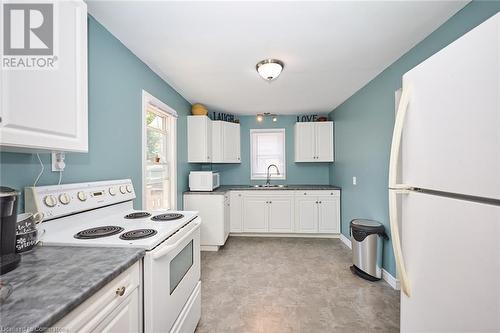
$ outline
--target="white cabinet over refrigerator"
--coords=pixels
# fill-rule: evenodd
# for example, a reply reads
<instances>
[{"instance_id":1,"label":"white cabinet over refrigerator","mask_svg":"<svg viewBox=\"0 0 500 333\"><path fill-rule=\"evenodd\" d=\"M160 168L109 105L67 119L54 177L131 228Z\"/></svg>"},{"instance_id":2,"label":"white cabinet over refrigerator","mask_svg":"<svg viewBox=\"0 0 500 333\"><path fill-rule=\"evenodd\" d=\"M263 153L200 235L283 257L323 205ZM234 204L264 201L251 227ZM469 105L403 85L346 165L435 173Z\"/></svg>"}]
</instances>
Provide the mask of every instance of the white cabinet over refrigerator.
<instances>
[{"instance_id":1,"label":"white cabinet over refrigerator","mask_svg":"<svg viewBox=\"0 0 500 333\"><path fill-rule=\"evenodd\" d=\"M44 151L65 151L88 152L87 69L87 6L85 2L78 0L73 1L44 1L53 5L54 21L58 23L54 26L53 54L45 58L58 57L53 61L54 66L41 69L1 69L0 74L1 95L0 102L0 148L5 151L29 152Z\"/></svg>"},{"instance_id":2,"label":"white cabinet over refrigerator","mask_svg":"<svg viewBox=\"0 0 500 333\"><path fill-rule=\"evenodd\" d=\"M395 125L391 153L389 179L389 207L392 240L401 287L401 332L500 332L500 244L498 237L500 230L500 15L497 14L408 72L403 77L403 88ZM400 183L398 183L398 161L401 161Z\"/></svg>"}]
</instances>

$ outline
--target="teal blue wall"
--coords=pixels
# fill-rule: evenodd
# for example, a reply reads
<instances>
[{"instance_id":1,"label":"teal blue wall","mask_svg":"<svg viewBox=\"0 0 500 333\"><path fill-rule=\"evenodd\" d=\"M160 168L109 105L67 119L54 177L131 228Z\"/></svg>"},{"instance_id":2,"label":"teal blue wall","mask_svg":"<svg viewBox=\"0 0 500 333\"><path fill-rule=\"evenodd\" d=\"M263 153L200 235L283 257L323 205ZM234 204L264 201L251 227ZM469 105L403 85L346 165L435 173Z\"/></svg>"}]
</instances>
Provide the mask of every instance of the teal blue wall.
<instances>
[{"instance_id":1,"label":"teal blue wall","mask_svg":"<svg viewBox=\"0 0 500 333\"><path fill-rule=\"evenodd\" d=\"M401 87L401 77L406 72L488 18L500 11L500 2L480 2L474 1L451 18L447 22L395 62L331 113L329 117L335 121L336 139L336 163L330 167L330 175L335 184L342 187L342 233L348 237L349 232L348 225L350 220L361 217L374 219L383 222L388 229L388 164L395 109L394 92ZM395 274L395 263L391 243L386 241L384 252L384 268L393 275ZM352 176L356 176L358 185L352 185Z\"/></svg>"},{"instance_id":2,"label":"teal blue wall","mask_svg":"<svg viewBox=\"0 0 500 333\"><path fill-rule=\"evenodd\" d=\"M112 179L131 178L137 191L137 198L134 203L137 209L141 204L141 122L142 88L177 111L179 115L178 124L178 205L182 204L182 193L187 187L187 176L192 166L187 163L187 115L190 110L190 104L140 60L93 18L89 16L88 23L88 70L89 116L89 152L84 154L70 153L66 156L66 169L63 175L63 183L94 181ZM35 154L4 153L0 154L1 162L1 184L19 189L32 185L40 168ZM45 167L45 172L40 181L40 185L57 184L58 174L50 171L50 154L41 154Z\"/></svg>"},{"instance_id":3,"label":"teal blue wall","mask_svg":"<svg viewBox=\"0 0 500 333\"><path fill-rule=\"evenodd\" d=\"M240 116L241 133L241 164L213 164L212 168L221 172L221 183L224 185L256 184L266 182L264 181L252 181L250 178L250 129L279 128L285 128L286 148L286 181L273 180L273 183L300 184L329 184L329 163L294 163L294 142L293 127L296 121L296 116L278 116L278 122L272 122L271 118L267 118L261 123L257 122L255 116Z\"/></svg>"}]
</instances>

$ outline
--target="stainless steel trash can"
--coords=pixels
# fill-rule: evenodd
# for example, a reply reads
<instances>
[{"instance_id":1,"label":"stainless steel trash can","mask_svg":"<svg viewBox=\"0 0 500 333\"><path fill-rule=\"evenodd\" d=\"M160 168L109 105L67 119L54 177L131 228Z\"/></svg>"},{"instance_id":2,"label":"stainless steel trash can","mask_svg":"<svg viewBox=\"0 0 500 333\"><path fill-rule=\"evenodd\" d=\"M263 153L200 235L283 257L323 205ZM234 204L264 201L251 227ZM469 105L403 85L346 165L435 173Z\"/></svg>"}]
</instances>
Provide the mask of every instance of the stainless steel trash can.
<instances>
[{"instance_id":1,"label":"stainless steel trash can","mask_svg":"<svg viewBox=\"0 0 500 333\"><path fill-rule=\"evenodd\" d=\"M353 266L351 266L351 271L355 274L365 279L372 281L380 280L382 276L382 261L383 239L388 239L383 225L376 221L364 219L355 219L350 222Z\"/></svg>"}]
</instances>

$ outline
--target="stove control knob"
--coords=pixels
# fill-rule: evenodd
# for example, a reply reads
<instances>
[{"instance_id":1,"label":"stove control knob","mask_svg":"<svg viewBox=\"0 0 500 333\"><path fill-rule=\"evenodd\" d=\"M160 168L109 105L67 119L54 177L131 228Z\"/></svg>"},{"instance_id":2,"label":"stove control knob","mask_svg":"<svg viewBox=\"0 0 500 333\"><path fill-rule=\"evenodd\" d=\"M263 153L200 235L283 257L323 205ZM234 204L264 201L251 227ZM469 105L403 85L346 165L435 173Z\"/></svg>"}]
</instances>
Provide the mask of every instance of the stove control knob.
<instances>
[{"instance_id":1,"label":"stove control knob","mask_svg":"<svg viewBox=\"0 0 500 333\"><path fill-rule=\"evenodd\" d=\"M48 195L44 197L44 201L45 205L49 207L53 207L57 204L57 200L55 196L51 195Z\"/></svg>"},{"instance_id":2,"label":"stove control knob","mask_svg":"<svg viewBox=\"0 0 500 333\"><path fill-rule=\"evenodd\" d=\"M108 190L108 191L111 196L115 196L117 193L116 188L114 187L110 187Z\"/></svg>"},{"instance_id":3,"label":"stove control knob","mask_svg":"<svg viewBox=\"0 0 500 333\"><path fill-rule=\"evenodd\" d=\"M70 196L66 193L64 193L59 195L59 200L62 204L67 205L71 200Z\"/></svg>"},{"instance_id":4,"label":"stove control knob","mask_svg":"<svg viewBox=\"0 0 500 333\"><path fill-rule=\"evenodd\" d=\"M121 193L124 194L126 193L126 186L125 185L121 185L120 188L119 187Z\"/></svg>"},{"instance_id":5,"label":"stove control knob","mask_svg":"<svg viewBox=\"0 0 500 333\"><path fill-rule=\"evenodd\" d=\"M81 191L80 190L77 194L78 199L81 201L85 201L87 200L87 196L85 192Z\"/></svg>"},{"instance_id":6,"label":"stove control knob","mask_svg":"<svg viewBox=\"0 0 500 333\"><path fill-rule=\"evenodd\" d=\"M128 193L132 193L132 186L130 185L126 185L126 190Z\"/></svg>"}]
</instances>

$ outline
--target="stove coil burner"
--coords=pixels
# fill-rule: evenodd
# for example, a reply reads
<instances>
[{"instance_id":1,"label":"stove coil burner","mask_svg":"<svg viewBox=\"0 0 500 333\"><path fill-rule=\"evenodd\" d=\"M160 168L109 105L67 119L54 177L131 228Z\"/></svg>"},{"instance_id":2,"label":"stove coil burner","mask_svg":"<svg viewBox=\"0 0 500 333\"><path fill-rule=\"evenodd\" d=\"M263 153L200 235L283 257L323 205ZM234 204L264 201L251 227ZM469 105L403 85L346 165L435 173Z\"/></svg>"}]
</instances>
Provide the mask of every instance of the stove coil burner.
<instances>
[{"instance_id":1,"label":"stove coil burner","mask_svg":"<svg viewBox=\"0 0 500 333\"><path fill-rule=\"evenodd\" d=\"M93 239L98 238L105 237L117 234L123 231L125 229L124 228L116 226L102 226L100 227L92 228L81 231L74 235L74 238L79 239Z\"/></svg>"},{"instance_id":2,"label":"stove coil burner","mask_svg":"<svg viewBox=\"0 0 500 333\"><path fill-rule=\"evenodd\" d=\"M163 214L157 215L151 218L151 220L156 221L169 221L179 219L184 217L184 215L177 213L165 213L167 214Z\"/></svg>"},{"instance_id":3,"label":"stove coil burner","mask_svg":"<svg viewBox=\"0 0 500 333\"><path fill-rule=\"evenodd\" d=\"M120 235L120 239L125 240L134 240L146 238L154 236L157 232L156 230L152 229L136 229L138 230L134 230L126 232Z\"/></svg>"},{"instance_id":4,"label":"stove coil burner","mask_svg":"<svg viewBox=\"0 0 500 333\"><path fill-rule=\"evenodd\" d=\"M151 216L151 214L147 212L134 212L129 214L124 217L126 219L132 219L145 218Z\"/></svg>"}]
</instances>

